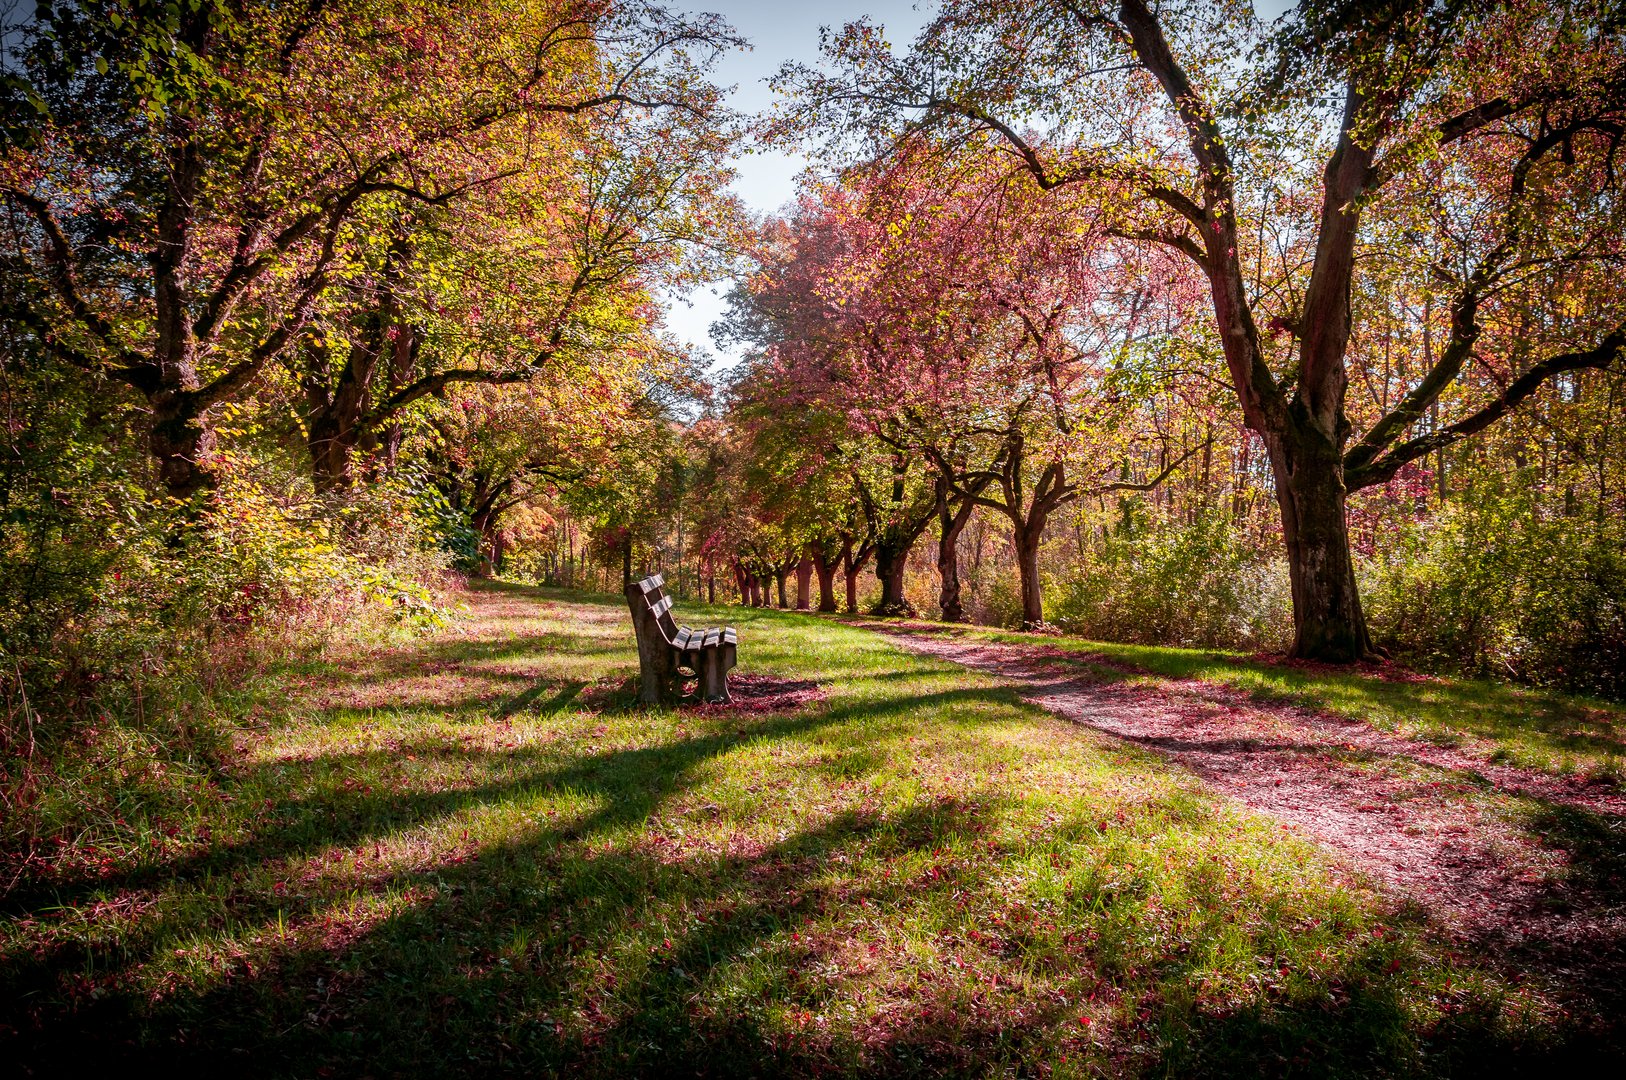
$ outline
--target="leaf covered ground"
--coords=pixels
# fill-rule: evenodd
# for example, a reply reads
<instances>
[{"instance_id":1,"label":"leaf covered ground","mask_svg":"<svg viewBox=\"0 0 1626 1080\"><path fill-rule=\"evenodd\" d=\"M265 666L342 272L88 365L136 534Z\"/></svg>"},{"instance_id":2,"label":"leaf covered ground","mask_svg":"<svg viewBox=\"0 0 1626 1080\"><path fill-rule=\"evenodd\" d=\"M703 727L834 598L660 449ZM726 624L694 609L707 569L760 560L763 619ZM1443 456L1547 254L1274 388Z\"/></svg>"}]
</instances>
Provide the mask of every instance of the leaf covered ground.
<instances>
[{"instance_id":1,"label":"leaf covered ground","mask_svg":"<svg viewBox=\"0 0 1626 1080\"><path fill-rule=\"evenodd\" d=\"M272 1076L593 1075L1480 1075L1594 1062L1620 1048L1612 1008L1545 971L1521 971L1462 943L1429 912L1159 752L1047 713L1008 681L910 651L864 628L788 613L681 607L688 620L726 619L742 628L738 705L642 712L631 705L636 655L620 600L496 585L470 593L468 618L433 639L327 656L244 694L234 741L197 751L209 766L177 801L152 760L109 756L100 785L59 812L56 853L22 868L0 908L0 1054L42 1075L107 1056ZM1619 859L1618 823L1594 815L1597 860Z\"/></svg>"}]
</instances>

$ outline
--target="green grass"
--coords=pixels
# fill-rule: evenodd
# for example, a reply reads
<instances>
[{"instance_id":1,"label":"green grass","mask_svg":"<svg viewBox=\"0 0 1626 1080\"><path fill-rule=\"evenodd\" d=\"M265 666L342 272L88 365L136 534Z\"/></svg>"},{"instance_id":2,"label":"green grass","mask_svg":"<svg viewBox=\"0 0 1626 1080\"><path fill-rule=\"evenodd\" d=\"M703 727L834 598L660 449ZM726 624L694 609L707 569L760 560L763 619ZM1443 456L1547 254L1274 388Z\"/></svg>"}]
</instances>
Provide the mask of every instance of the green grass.
<instances>
[{"instance_id":1,"label":"green grass","mask_svg":"<svg viewBox=\"0 0 1626 1080\"><path fill-rule=\"evenodd\" d=\"M1572 773L1615 781L1626 780L1626 708L1619 704L1485 681L1423 677L1385 669L1343 670L1322 665L1292 665L1265 661L1240 653L1098 642L1075 638L956 628L951 632L1011 644L1045 644L1161 678L1202 681L1240 690L1261 701L1303 705L1361 721L1401 735L1467 751L1490 760L1558 774ZM1113 677L1124 674L1096 665L1097 673Z\"/></svg>"},{"instance_id":2,"label":"green grass","mask_svg":"<svg viewBox=\"0 0 1626 1080\"><path fill-rule=\"evenodd\" d=\"M899 650L883 637L814 616L680 606L688 621L727 620L741 627L741 674L819 682L823 699L781 711L637 710L631 703L635 653L619 599L493 586L476 599L467 624L429 640L339 654L238 693L236 739L173 763L132 746L108 755L94 782L53 804L58 854L30 871L0 908L0 1054L59 1074L93 1055L226 1066L251 1075L1194 1075L1440 1075L1483 1072L1595 1050L1583 1015L1548 988L1481 968L1272 823L1218 801L1155 757L1043 714L991 679ZM1125 649L1112 655L1148 667L1159 653ZM1223 672L1249 670L1233 660L1193 661Z\"/></svg>"}]
</instances>

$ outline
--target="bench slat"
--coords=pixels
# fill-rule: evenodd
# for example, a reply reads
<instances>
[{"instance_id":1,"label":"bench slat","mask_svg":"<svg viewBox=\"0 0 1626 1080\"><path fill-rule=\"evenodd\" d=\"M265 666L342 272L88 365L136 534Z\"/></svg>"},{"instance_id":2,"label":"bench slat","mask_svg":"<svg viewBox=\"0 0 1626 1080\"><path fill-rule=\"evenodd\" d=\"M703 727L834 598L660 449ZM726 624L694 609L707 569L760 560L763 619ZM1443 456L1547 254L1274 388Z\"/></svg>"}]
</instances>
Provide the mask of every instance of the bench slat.
<instances>
[{"instance_id":1,"label":"bench slat","mask_svg":"<svg viewBox=\"0 0 1626 1080\"><path fill-rule=\"evenodd\" d=\"M665 596L660 600L651 604L651 610L654 615L658 617L666 613L673 605L673 599L669 596Z\"/></svg>"},{"instance_id":2,"label":"bench slat","mask_svg":"<svg viewBox=\"0 0 1626 1080\"><path fill-rule=\"evenodd\" d=\"M732 627L723 627L723 639L726 644L737 644L738 639L736 629Z\"/></svg>"},{"instance_id":3,"label":"bench slat","mask_svg":"<svg viewBox=\"0 0 1626 1080\"><path fill-rule=\"evenodd\" d=\"M675 637L673 642L674 646L681 651L690 651L693 646L692 640L693 636L693 632L687 628L681 628Z\"/></svg>"},{"instance_id":4,"label":"bench slat","mask_svg":"<svg viewBox=\"0 0 1626 1080\"><path fill-rule=\"evenodd\" d=\"M657 574L641 580L638 584L641 590L647 594L658 590L663 586L664 582L661 575Z\"/></svg>"}]
</instances>

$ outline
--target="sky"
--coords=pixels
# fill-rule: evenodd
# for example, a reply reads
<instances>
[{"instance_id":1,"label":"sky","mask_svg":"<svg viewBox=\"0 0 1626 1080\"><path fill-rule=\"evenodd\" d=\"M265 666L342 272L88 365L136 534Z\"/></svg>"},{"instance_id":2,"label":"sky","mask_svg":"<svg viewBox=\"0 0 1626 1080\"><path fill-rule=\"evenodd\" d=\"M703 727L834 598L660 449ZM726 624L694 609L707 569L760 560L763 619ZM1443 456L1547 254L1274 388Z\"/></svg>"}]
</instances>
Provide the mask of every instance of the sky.
<instances>
[{"instance_id":1,"label":"sky","mask_svg":"<svg viewBox=\"0 0 1626 1080\"><path fill-rule=\"evenodd\" d=\"M818 63L820 27L837 27L865 16L885 28L887 39L895 49L904 50L938 8L935 0L900 0L864 4L835 0L816 3L785 2L755 3L710 0L689 10L719 12L754 48L729 53L712 76L718 85L735 87L729 103L741 112L756 113L769 109L777 98L766 82L788 60ZM796 176L809 162L804 156L771 151L742 155L735 164L739 174L732 187L752 211L761 214L776 212L793 197ZM667 327L679 338L725 367L739 358L721 352L711 343L709 327L723 315L727 281L700 287L684 297L665 297ZM1255 8L1263 18L1274 18L1288 7L1291 0L1256 0Z\"/></svg>"},{"instance_id":2,"label":"sky","mask_svg":"<svg viewBox=\"0 0 1626 1080\"><path fill-rule=\"evenodd\" d=\"M769 109L776 97L766 82L786 60L817 62L820 26L837 27L865 16L886 28L887 38L897 48L907 47L937 5L929 0L917 11L912 0L894 0L865 4L831 0L821 3L748 3L711 0L692 9L720 13L753 47L749 52L731 52L712 75L718 85L735 87L729 103L741 112L756 113ZM732 187L750 209L759 214L776 212L794 196L795 177L808 163L806 157L778 152L760 152L741 156L735 164L739 174ZM666 297L668 328L680 339L728 364L735 358L720 354L710 341L709 326L723 314L726 281L699 288L686 298Z\"/></svg>"}]
</instances>

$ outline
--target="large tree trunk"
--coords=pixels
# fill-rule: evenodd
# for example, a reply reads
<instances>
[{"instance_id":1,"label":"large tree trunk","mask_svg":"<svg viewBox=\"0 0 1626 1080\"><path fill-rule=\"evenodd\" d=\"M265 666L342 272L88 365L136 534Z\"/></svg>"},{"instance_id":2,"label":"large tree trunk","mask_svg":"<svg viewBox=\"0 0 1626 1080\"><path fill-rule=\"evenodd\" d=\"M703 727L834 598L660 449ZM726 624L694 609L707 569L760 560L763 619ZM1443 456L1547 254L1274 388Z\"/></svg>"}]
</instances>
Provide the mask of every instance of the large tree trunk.
<instances>
[{"instance_id":1,"label":"large tree trunk","mask_svg":"<svg viewBox=\"0 0 1626 1080\"><path fill-rule=\"evenodd\" d=\"M1347 525L1341 462L1336 449L1312 433L1294 441L1297 454L1282 447L1277 439L1268 439L1288 556L1295 634L1291 657L1334 663L1350 663L1375 654L1360 604Z\"/></svg>"},{"instance_id":2,"label":"large tree trunk","mask_svg":"<svg viewBox=\"0 0 1626 1080\"><path fill-rule=\"evenodd\" d=\"M813 566L812 557L805 553L796 567L797 597L796 606L797 610L806 611L811 609L810 588Z\"/></svg>"},{"instance_id":3,"label":"large tree trunk","mask_svg":"<svg viewBox=\"0 0 1626 1080\"><path fill-rule=\"evenodd\" d=\"M159 478L170 496L187 502L198 495L215 487L215 478L203 460L214 448L214 433L206 427L197 414L192 396L183 392L154 395L152 399L152 425L149 438L150 451L158 464Z\"/></svg>"},{"instance_id":4,"label":"large tree trunk","mask_svg":"<svg viewBox=\"0 0 1626 1080\"><path fill-rule=\"evenodd\" d=\"M360 394L365 388L357 384L347 382L341 384L336 394L321 402L311 395L313 410L307 423L307 448L311 464L313 484L318 492L326 493L348 489L353 479L352 462L362 433L360 428L362 405Z\"/></svg>"},{"instance_id":5,"label":"large tree trunk","mask_svg":"<svg viewBox=\"0 0 1626 1080\"><path fill-rule=\"evenodd\" d=\"M1042 522L1036 523L1031 522L1026 525L1017 524L1013 528L1013 538L1020 581L1022 608L1021 630L1027 631L1039 628L1043 621L1042 599L1038 565L1039 542L1042 535Z\"/></svg>"},{"instance_id":6,"label":"large tree trunk","mask_svg":"<svg viewBox=\"0 0 1626 1080\"><path fill-rule=\"evenodd\" d=\"M882 595L871 614L888 616L915 615L915 610L904 595L904 575L911 546L900 548L885 544L879 544L875 553L875 573L882 586Z\"/></svg>"},{"instance_id":7,"label":"large tree trunk","mask_svg":"<svg viewBox=\"0 0 1626 1080\"><path fill-rule=\"evenodd\" d=\"M502 481L493 486L483 473L476 472L472 477L473 489L470 505L471 524L479 538L476 575L483 578L491 577L500 570L500 518L503 510L502 501L512 481ZM630 583L630 574L623 584ZM627 546L630 552L630 537Z\"/></svg>"},{"instance_id":8,"label":"large tree trunk","mask_svg":"<svg viewBox=\"0 0 1626 1080\"><path fill-rule=\"evenodd\" d=\"M947 484L940 482L938 496L938 516L940 529L938 545L937 566L940 577L940 618L946 622L966 622L962 601L957 549L959 537L972 518L976 505L964 497L956 504L950 502Z\"/></svg>"},{"instance_id":9,"label":"large tree trunk","mask_svg":"<svg viewBox=\"0 0 1626 1080\"><path fill-rule=\"evenodd\" d=\"M838 606L834 589L834 579L837 568L835 563L826 564L820 563L816 565L819 594L819 602L817 610L821 612L837 612Z\"/></svg>"},{"instance_id":10,"label":"large tree trunk","mask_svg":"<svg viewBox=\"0 0 1626 1080\"><path fill-rule=\"evenodd\" d=\"M777 595L777 607L782 610L788 608L786 588L788 569L778 569L774 573Z\"/></svg>"},{"instance_id":11,"label":"large tree trunk","mask_svg":"<svg viewBox=\"0 0 1626 1080\"><path fill-rule=\"evenodd\" d=\"M750 605L754 608L760 608L764 606L764 596L760 577L754 573L748 572L747 576L750 592Z\"/></svg>"},{"instance_id":12,"label":"large tree trunk","mask_svg":"<svg viewBox=\"0 0 1626 1080\"><path fill-rule=\"evenodd\" d=\"M818 611L835 613L838 609L834 589L834 576L840 565L840 557L827 559L822 547L815 545L814 552L814 566L818 580L819 594Z\"/></svg>"}]
</instances>

